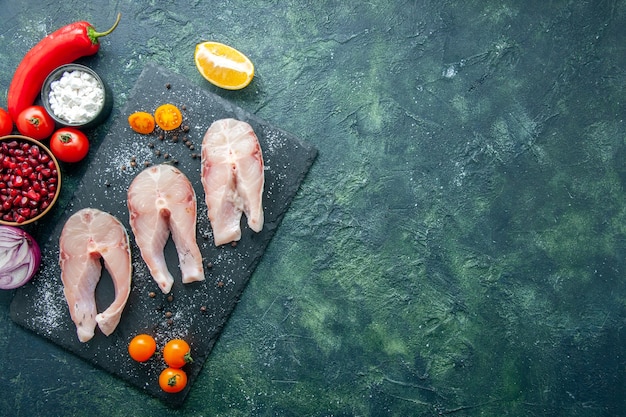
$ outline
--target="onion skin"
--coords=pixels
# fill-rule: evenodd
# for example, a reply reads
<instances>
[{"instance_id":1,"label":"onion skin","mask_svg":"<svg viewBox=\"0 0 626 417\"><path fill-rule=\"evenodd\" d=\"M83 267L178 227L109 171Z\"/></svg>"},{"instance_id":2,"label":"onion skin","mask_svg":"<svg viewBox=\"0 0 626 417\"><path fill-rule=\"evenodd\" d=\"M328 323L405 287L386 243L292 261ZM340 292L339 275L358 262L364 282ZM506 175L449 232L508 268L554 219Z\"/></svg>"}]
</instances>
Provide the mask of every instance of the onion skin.
<instances>
[{"instance_id":1,"label":"onion skin","mask_svg":"<svg viewBox=\"0 0 626 417\"><path fill-rule=\"evenodd\" d=\"M17 288L27 283L36 273L41 263L41 254L40 247L32 236L22 229L17 227L1 225L0 228L0 289L9 290Z\"/></svg>"}]
</instances>

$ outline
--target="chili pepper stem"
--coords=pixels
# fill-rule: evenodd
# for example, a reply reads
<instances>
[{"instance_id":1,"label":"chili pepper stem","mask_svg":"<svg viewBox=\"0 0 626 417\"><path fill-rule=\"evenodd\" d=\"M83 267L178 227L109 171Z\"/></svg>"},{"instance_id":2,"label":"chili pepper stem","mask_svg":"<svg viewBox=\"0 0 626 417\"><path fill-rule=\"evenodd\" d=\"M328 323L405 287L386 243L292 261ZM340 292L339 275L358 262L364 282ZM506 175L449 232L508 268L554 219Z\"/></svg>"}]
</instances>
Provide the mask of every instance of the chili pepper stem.
<instances>
[{"instance_id":1,"label":"chili pepper stem","mask_svg":"<svg viewBox=\"0 0 626 417\"><path fill-rule=\"evenodd\" d=\"M87 34L90 39L92 43L96 44L99 42L98 39L99 38L107 35L114 31L118 25L121 19L121 13L118 13L116 20L114 24L111 28L104 32L96 32L95 27L94 29L91 25L88 29Z\"/></svg>"}]
</instances>

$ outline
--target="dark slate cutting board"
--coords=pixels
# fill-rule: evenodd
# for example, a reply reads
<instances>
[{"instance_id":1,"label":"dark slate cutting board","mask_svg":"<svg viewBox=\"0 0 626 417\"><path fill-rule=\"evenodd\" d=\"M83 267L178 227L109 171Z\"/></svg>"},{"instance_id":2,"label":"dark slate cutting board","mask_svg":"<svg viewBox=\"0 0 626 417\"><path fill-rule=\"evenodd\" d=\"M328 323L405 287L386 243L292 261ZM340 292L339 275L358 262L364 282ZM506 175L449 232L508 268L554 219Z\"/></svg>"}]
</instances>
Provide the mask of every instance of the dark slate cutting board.
<instances>
[{"instance_id":1,"label":"dark slate cutting board","mask_svg":"<svg viewBox=\"0 0 626 417\"><path fill-rule=\"evenodd\" d=\"M43 262L38 275L29 283L17 291L9 309L15 322L65 348L87 361L123 379L174 407L181 406L223 328L317 154L314 148L290 134L275 127L182 77L159 67L149 65L141 74L120 117L112 125L87 170L71 202L47 241L41 242ZM79 342L62 291L58 261L58 239L66 218L83 207L99 208L114 215L126 226L130 237L133 260L133 277L132 290L119 326L113 334L106 338L97 328L95 337L87 343ZM169 297L161 293L142 260L129 226L126 193L129 184L144 167L144 163L176 163L177 167L191 180L195 190L198 204L197 240L205 261L205 282L182 285L174 244L170 240L164 249L169 268L176 280ZM242 215L242 237L237 245L214 246L200 179L200 147L203 135L213 120L230 117L249 122L258 136L265 162L264 229L258 234L250 230ZM158 387L158 375L165 366L161 358L154 358L144 364L135 363L128 356L127 345L134 335L145 332L154 335L160 348L171 338L182 338L190 342L194 362L185 366L189 379L188 387L179 394L166 394ZM162 103L172 103L183 109L184 124L190 131L179 133L177 142L170 132L162 140L158 135L146 136L131 132L126 119L129 113L140 110L151 112ZM98 313L113 301L113 285L105 268L96 292ZM194 149L183 143L186 135Z\"/></svg>"}]
</instances>

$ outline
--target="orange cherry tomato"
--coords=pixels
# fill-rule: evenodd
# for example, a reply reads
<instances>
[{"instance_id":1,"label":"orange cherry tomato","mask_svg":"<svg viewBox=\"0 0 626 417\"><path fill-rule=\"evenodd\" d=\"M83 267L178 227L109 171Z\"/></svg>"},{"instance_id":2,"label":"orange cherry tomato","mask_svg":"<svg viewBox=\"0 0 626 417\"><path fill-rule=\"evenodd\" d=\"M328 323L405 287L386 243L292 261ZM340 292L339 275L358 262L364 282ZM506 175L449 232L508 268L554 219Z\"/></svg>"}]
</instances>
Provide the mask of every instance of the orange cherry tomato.
<instances>
[{"instance_id":1,"label":"orange cherry tomato","mask_svg":"<svg viewBox=\"0 0 626 417\"><path fill-rule=\"evenodd\" d=\"M187 384L187 376L184 370L168 367L162 371L159 377L159 384L162 390L168 393L175 393L179 392L183 390Z\"/></svg>"},{"instance_id":2,"label":"orange cherry tomato","mask_svg":"<svg viewBox=\"0 0 626 417\"><path fill-rule=\"evenodd\" d=\"M130 124L131 129L138 133L143 134L149 134L153 132L155 128L155 120L151 113L144 112L140 111L131 114L128 118L129 126Z\"/></svg>"},{"instance_id":3,"label":"orange cherry tomato","mask_svg":"<svg viewBox=\"0 0 626 417\"><path fill-rule=\"evenodd\" d=\"M193 362L190 352L190 348L189 344L185 341L181 339L173 339L166 343L163 349L163 358L167 365L172 368L182 368L185 364Z\"/></svg>"},{"instance_id":4,"label":"orange cherry tomato","mask_svg":"<svg viewBox=\"0 0 626 417\"><path fill-rule=\"evenodd\" d=\"M156 351L156 342L154 338L150 335L146 334L139 334L133 338L130 342L128 347L129 355L136 361L140 362L144 362L148 360L153 356Z\"/></svg>"},{"instance_id":5,"label":"orange cherry tomato","mask_svg":"<svg viewBox=\"0 0 626 417\"><path fill-rule=\"evenodd\" d=\"M169 131L178 128L182 123L182 113L177 107L172 104L163 104L156 109L154 114L156 123L162 130Z\"/></svg>"}]
</instances>

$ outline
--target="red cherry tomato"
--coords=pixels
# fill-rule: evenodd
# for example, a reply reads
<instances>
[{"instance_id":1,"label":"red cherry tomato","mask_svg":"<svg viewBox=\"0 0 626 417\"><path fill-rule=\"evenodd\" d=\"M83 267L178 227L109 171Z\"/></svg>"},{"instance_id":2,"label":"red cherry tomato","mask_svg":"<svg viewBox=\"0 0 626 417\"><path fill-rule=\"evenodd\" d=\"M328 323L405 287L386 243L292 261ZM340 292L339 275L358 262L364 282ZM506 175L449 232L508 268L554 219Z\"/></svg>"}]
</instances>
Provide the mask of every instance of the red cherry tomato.
<instances>
[{"instance_id":1,"label":"red cherry tomato","mask_svg":"<svg viewBox=\"0 0 626 417\"><path fill-rule=\"evenodd\" d=\"M48 138L54 131L55 127L55 123L51 116L47 112L43 106L29 106L21 112L15 121L18 130L21 134L37 140L42 140Z\"/></svg>"},{"instance_id":2,"label":"red cherry tomato","mask_svg":"<svg viewBox=\"0 0 626 417\"><path fill-rule=\"evenodd\" d=\"M66 127L55 131L50 140L50 149L57 159L61 161L71 163L80 161L87 155L89 148L89 141L86 135L78 129Z\"/></svg>"},{"instance_id":3,"label":"red cherry tomato","mask_svg":"<svg viewBox=\"0 0 626 417\"><path fill-rule=\"evenodd\" d=\"M12 133L13 129L13 122L8 112L0 107L0 137L8 135Z\"/></svg>"}]
</instances>

